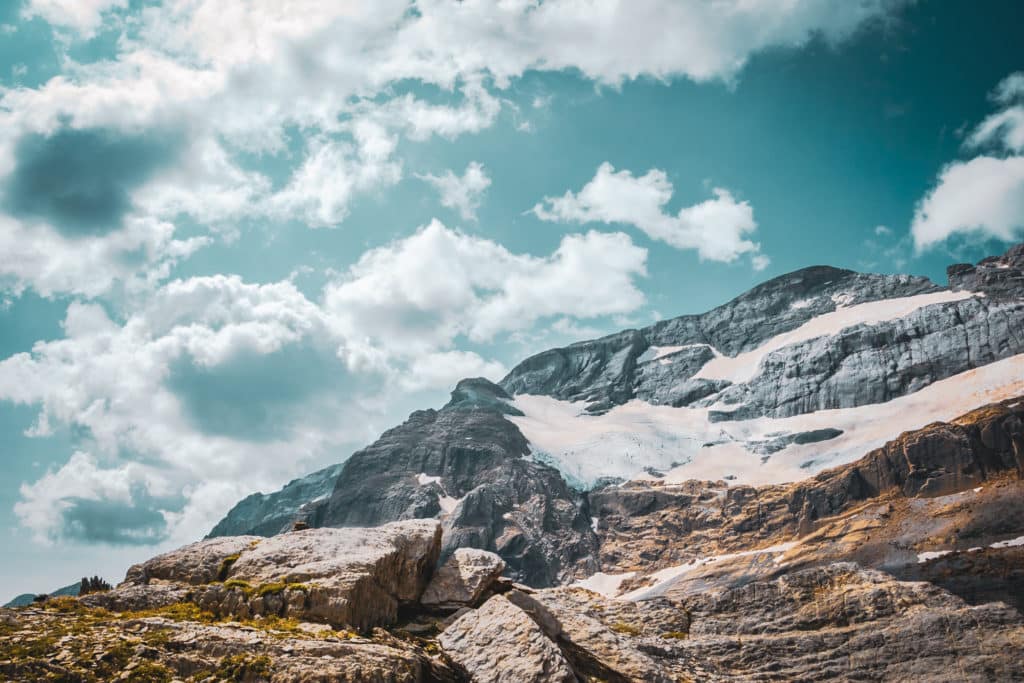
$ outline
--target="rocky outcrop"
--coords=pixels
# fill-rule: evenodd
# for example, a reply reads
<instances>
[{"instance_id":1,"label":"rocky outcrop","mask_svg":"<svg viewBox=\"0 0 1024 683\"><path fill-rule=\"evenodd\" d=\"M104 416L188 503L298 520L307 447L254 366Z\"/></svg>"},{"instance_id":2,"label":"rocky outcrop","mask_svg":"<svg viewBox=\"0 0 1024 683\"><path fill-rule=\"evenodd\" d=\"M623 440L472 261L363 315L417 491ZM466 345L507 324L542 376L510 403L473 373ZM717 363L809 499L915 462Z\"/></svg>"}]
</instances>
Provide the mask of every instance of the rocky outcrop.
<instances>
[{"instance_id":1,"label":"rocky outcrop","mask_svg":"<svg viewBox=\"0 0 1024 683\"><path fill-rule=\"evenodd\" d=\"M695 481L675 486L638 481L589 493L600 531L602 572L623 577L612 591L617 594L686 596L719 592L755 581L772 579L800 569L848 561L890 572L901 578L932 581L973 604L1000 599L1017 605L1024 565L1016 539L1024 536L1024 481L1021 477L1021 455L1024 451L1024 400L1012 399L972 411L949 423L936 423L904 434L857 461L795 484L757 487ZM671 579L659 578L658 570L667 571Z\"/></svg>"},{"instance_id":2,"label":"rocky outcrop","mask_svg":"<svg viewBox=\"0 0 1024 683\"><path fill-rule=\"evenodd\" d=\"M729 357L754 348L774 336L794 329L816 316L835 311L837 307L938 291L939 287L925 278L864 274L817 265L775 278L725 304L701 315L687 315L660 322L640 330L630 330L598 339L544 352L519 363L500 383L511 394L540 394L571 401L585 401L606 408L636 398L663 405L686 405L722 389L728 382L688 381L713 355L712 348ZM644 357L652 347L673 351L655 359Z\"/></svg>"},{"instance_id":3,"label":"rocky outcrop","mask_svg":"<svg viewBox=\"0 0 1024 683\"><path fill-rule=\"evenodd\" d=\"M656 599L635 603L611 601L584 589L547 589L528 595L515 592L492 598L481 609L464 614L440 635L440 645L478 681L513 680L503 672L517 652L525 652L526 680L680 681L902 680L942 681L954 670L959 681L1014 680L1024 673L1024 663L1011 653L1024 652L1024 624L1016 611L998 603L974 607L930 584L898 581L886 574L843 563L792 572L777 580L752 583L717 594L699 594L680 600ZM546 664L557 678L536 678ZM567 666L575 677L563 678Z\"/></svg>"},{"instance_id":4,"label":"rocky outcrop","mask_svg":"<svg viewBox=\"0 0 1024 683\"><path fill-rule=\"evenodd\" d=\"M313 529L291 532L266 539L251 537L231 537L208 539L159 556L129 569L125 582L110 592L90 596L86 604L114 609L147 609L187 600L212 613L243 618L276 616L323 622L364 630L396 622L401 606L417 603L434 571L441 549L441 527L435 520L412 520L373 528Z\"/></svg>"},{"instance_id":5,"label":"rocky outcrop","mask_svg":"<svg viewBox=\"0 0 1024 683\"><path fill-rule=\"evenodd\" d=\"M715 401L740 406L734 410L713 412L710 418L721 420L747 419L760 416L787 417L826 409L847 408L884 402L909 394L940 380L1024 352L1024 302L1019 299L997 303L981 297L952 302L931 304L898 319L882 323L852 326L835 335L821 337L784 347L767 355L757 376L748 382L727 387L713 397Z\"/></svg>"},{"instance_id":6,"label":"rocky outcrop","mask_svg":"<svg viewBox=\"0 0 1024 683\"><path fill-rule=\"evenodd\" d=\"M558 648L546 635L536 622L502 596L495 596L479 609L468 612L455 621L440 635L439 642L445 651L476 683L574 683L578 679Z\"/></svg>"},{"instance_id":7,"label":"rocky outcrop","mask_svg":"<svg viewBox=\"0 0 1024 683\"><path fill-rule=\"evenodd\" d=\"M312 526L335 527L378 524L397 519L442 518L444 527L444 558L461 546L489 550L501 556L511 577L534 585L549 585L596 570L596 542L582 496L568 487L557 470L526 458L529 448L518 428L503 417L512 409L506 401L510 398L501 388L483 379L461 381L444 409L415 412L404 424L385 433L377 442L353 455L344 465L332 496L307 518Z\"/></svg>"},{"instance_id":8,"label":"rocky outcrop","mask_svg":"<svg viewBox=\"0 0 1024 683\"><path fill-rule=\"evenodd\" d=\"M200 681L238 681L286 683L465 683L466 678L450 666L445 656L429 652L421 643L397 637L379 629L363 636L313 624L279 622L216 623L195 613L194 618L120 615L63 605L59 608L26 608L10 624L0 611L0 679L7 681L137 681L141 682Z\"/></svg>"},{"instance_id":9,"label":"rocky outcrop","mask_svg":"<svg viewBox=\"0 0 1024 683\"><path fill-rule=\"evenodd\" d=\"M333 490L343 465L336 464L290 482L278 491L270 494L255 493L241 500L228 513L210 532L207 537L252 535L269 536L290 530L295 520L304 518L310 505L328 496Z\"/></svg>"},{"instance_id":10,"label":"rocky outcrop","mask_svg":"<svg viewBox=\"0 0 1024 683\"><path fill-rule=\"evenodd\" d=\"M587 401L590 412L601 412L635 398L657 405L674 406L728 404L737 408L713 412L713 420L747 419L760 416L785 417L821 410L879 403L914 392L937 381L1024 352L1024 245L1018 245L1002 256L985 259L976 266L960 264L949 269L949 288L983 295L928 305L893 320L871 324L852 324L841 332L787 345L767 354L755 378L734 385L723 379L702 379L694 376L716 353L733 357L822 315L858 304L943 291L925 278L861 274L817 265L776 278L705 314L685 316L539 354L524 361L500 382L511 394L541 394L568 401Z\"/></svg>"},{"instance_id":11,"label":"rocky outcrop","mask_svg":"<svg viewBox=\"0 0 1024 683\"><path fill-rule=\"evenodd\" d=\"M486 591L501 575L505 567L504 561L493 553L473 548L459 548L437 569L419 601L426 607L450 608L455 609L468 606L476 606L484 596Z\"/></svg>"},{"instance_id":12,"label":"rocky outcrop","mask_svg":"<svg viewBox=\"0 0 1024 683\"><path fill-rule=\"evenodd\" d=\"M154 580L170 581L186 585L199 585L227 579L227 575L231 562L238 558L242 552L251 548L262 539L254 536L240 536L200 541L160 555L129 568L125 580L127 584L147 584Z\"/></svg>"}]
</instances>

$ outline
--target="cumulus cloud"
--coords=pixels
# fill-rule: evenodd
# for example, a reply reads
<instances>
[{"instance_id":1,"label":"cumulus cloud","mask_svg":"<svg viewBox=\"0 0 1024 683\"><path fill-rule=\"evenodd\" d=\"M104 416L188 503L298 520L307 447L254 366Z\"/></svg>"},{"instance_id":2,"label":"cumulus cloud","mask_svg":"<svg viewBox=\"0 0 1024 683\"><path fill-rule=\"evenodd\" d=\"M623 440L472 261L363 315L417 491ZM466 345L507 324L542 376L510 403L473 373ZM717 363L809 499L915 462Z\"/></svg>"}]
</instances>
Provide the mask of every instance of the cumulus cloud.
<instances>
[{"instance_id":1,"label":"cumulus cloud","mask_svg":"<svg viewBox=\"0 0 1024 683\"><path fill-rule=\"evenodd\" d=\"M940 173L936 187L923 198L916 208L912 226L912 233L915 245L919 251L943 242L954 234L975 235L1011 242L1024 230L1024 157L1014 156L1004 158L980 156L965 162L956 162L949 165Z\"/></svg>"},{"instance_id":2,"label":"cumulus cloud","mask_svg":"<svg viewBox=\"0 0 1024 683\"><path fill-rule=\"evenodd\" d=\"M186 541L204 533L235 501L254 490L269 490L323 462L336 462L422 403L426 391L435 400L461 377L481 375L497 379L507 370L501 362L464 348L465 340L482 341L529 328L543 318L583 319L633 311L645 301L634 280L644 275L646 252L620 233L570 235L549 255L514 254L493 241L458 233L435 221L405 238L370 251L326 287L319 302L306 297L290 280L257 285L225 274L174 280L156 288L138 308L115 321L99 303L72 302L67 308L63 338L37 343L31 351L0 360L0 399L40 409L29 436L44 436L57 426L70 426L83 436L78 451L64 464L24 487L16 513L39 540L75 539L125 544Z\"/></svg>"},{"instance_id":3,"label":"cumulus cloud","mask_svg":"<svg viewBox=\"0 0 1024 683\"><path fill-rule=\"evenodd\" d=\"M476 211L479 207L482 199L482 195L491 184L491 180L481 163L472 160L467 166L461 177L449 170L440 175L428 174L417 174L418 178L428 183L438 191L442 205L457 211L464 220L476 220Z\"/></svg>"},{"instance_id":4,"label":"cumulus cloud","mask_svg":"<svg viewBox=\"0 0 1024 683\"><path fill-rule=\"evenodd\" d=\"M919 252L941 243L955 235L993 238L1007 242L1017 240L1024 230L1024 142L1024 108L1020 103L1024 98L1024 72L1017 72L1004 79L995 89L992 99L1004 108L984 119L965 139L965 149L987 148L987 152L968 160L952 162L941 170L934 188L917 203L911 227L915 249Z\"/></svg>"},{"instance_id":5,"label":"cumulus cloud","mask_svg":"<svg viewBox=\"0 0 1024 683\"><path fill-rule=\"evenodd\" d=\"M666 213L666 206L672 197L673 187L663 170L652 169L642 176L636 177L628 170L617 171L606 161L597 170L595 176L577 193L568 190L562 197L547 197L530 210L539 218L546 221L583 223L596 222L634 225L653 239L663 241L676 248L696 250L702 259L730 262L745 253L756 254L760 246L744 237L758 227L748 202L736 200L728 189L714 188L714 198L682 209L674 215ZM759 270L769 265L762 259L758 259Z\"/></svg>"},{"instance_id":6,"label":"cumulus cloud","mask_svg":"<svg viewBox=\"0 0 1024 683\"><path fill-rule=\"evenodd\" d=\"M899 3L895 0L870 0L833 6L813 0L782 0L707 2L700 0L594 0L584 3L517 0L510 2L419 0L411 11L407 0L341 2L252 3L245 0L200 0L152 5L126 19L126 0L30 0L23 12L49 21L71 37L90 38L108 21L120 34L114 56L85 64L65 53L63 73L34 88L0 90L0 180L25 171L15 151L27 140L101 129L142 141L173 124L190 133L179 142L173 168L147 169L147 182L88 188L89 177L75 172L68 187L91 190L97 203L121 210L130 205L142 225L174 227L179 213L223 232L244 218L305 221L314 227L334 226L344 220L355 197L393 185L402 177L402 162L394 156L398 139L452 138L493 126L503 105L498 92L528 71L573 71L600 84L614 85L639 77L732 81L752 54L772 46L800 46L816 34L837 42ZM114 278L55 278L56 264L39 262L0 274L25 286L94 293L99 279L111 286L124 276L150 282L172 255L161 251L129 268L113 269ZM303 136L306 152L293 164L291 181L277 191L266 178L243 168L238 151L288 155L290 134ZM67 225L52 214L45 229L18 232L24 250L43 255ZM701 210L719 215L736 202L722 194ZM162 235L144 240L152 246L176 244ZM61 243L58 255L74 246ZM102 176L101 164L88 167Z\"/></svg>"},{"instance_id":7,"label":"cumulus cloud","mask_svg":"<svg viewBox=\"0 0 1024 683\"><path fill-rule=\"evenodd\" d=\"M541 318L566 314L583 318L633 311L645 302L633 279L645 275L647 251L634 245L624 233L590 233L566 236L556 251L546 258L513 253L492 241L451 230L435 220L409 237L367 252L340 280L327 286L325 303L339 332L351 342L344 351L352 366L380 361L379 354L416 355L450 346L460 336L479 342L491 340L498 333L527 328Z\"/></svg>"}]
</instances>

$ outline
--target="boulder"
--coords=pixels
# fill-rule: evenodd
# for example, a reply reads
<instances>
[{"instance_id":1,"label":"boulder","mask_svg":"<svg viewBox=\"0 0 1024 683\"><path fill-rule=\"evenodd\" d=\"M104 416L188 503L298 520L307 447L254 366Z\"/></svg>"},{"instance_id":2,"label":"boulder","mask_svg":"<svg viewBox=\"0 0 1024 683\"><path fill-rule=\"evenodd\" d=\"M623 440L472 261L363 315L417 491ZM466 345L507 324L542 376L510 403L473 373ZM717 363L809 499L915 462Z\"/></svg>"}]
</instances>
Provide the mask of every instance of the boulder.
<instances>
[{"instance_id":1,"label":"boulder","mask_svg":"<svg viewBox=\"0 0 1024 683\"><path fill-rule=\"evenodd\" d=\"M558 648L529 616L501 595L490 598L480 609L468 612L451 624L440 636L440 644L449 657L466 671L475 683L574 683L577 679L572 669Z\"/></svg>"},{"instance_id":2,"label":"boulder","mask_svg":"<svg viewBox=\"0 0 1024 683\"><path fill-rule=\"evenodd\" d=\"M184 584L200 585L223 579L231 563L244 551L262 539L256 536L235 536L200 541L157 556L129 568L124 583L139 585L147 584L153 579L166 580Z\"/></svg>"},{"instance_id":3,"label":"boulder","mask_svg":"<svg viewBox=\"0 0 1024 683\"><path fill-rule=\"evenodd\" d=\"M473 548L460 548L455 550L445 563L437 570L427 587L421 599L421 604L428 607L458 608L464 606L476 606L507 565L497 554Z\"/></svg>"}]
</instances>

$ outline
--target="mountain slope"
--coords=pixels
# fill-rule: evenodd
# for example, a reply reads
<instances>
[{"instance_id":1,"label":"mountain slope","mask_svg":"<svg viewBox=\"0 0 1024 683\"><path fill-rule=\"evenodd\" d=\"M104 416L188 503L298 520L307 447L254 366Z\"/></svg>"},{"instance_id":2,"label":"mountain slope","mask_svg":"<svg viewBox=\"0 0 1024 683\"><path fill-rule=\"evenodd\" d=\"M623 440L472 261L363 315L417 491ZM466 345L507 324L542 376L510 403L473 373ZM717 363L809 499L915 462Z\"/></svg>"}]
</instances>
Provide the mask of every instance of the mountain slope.
<instances>
[{"instance_id":1,"label":"mountain slope","mask_svg":"<svg viewBox=\"0 0 1024 683\"><path fill-rule=\"evenodd\" d=\"M609 568L599 544L600 515L593 511L594 489L616 479L677 485L690 480L723 480L722 486L781 484L804 480L828 468L851 462L905 432L937 420L950 421L975 408L1024 395L1024 244L1001 256L950 267L948 288L911 276L866 275L827 267L813 267L776 278L703 315L682 317L536 355L524 361L497 385L484 380L461 381L444 409L420 411L342 464L329 497L300 506L294 497L283 515L273 516L261 498L247 512L232 512L213 532L269 534L275 530L250 521L270 517L281 530L296 518L315 526L374 525L401 519L439 517L444 523L444 556L464 544L494 551L506 560L510 577L537 585L559 584ZM326 490L326 479L318 473L319 490Z\"/></svg>"}]
</instances>

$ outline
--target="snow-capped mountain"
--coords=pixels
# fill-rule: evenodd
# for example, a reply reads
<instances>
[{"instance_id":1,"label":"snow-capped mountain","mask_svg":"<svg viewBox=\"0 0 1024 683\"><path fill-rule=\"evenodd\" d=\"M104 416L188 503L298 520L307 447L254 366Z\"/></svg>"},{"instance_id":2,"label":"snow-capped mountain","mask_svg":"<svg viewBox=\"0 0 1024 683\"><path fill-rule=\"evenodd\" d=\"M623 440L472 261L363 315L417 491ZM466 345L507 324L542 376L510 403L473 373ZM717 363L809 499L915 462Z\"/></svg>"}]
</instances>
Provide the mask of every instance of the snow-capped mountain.
<instances>
[{"instance_id":1,"label":"snow-capped mountain","mask_svg":"<svg viewBox=\"0 0 1024 683\"><path fill-rule=\"evenodd\" d=\"M690 480L720 481L724 487L793 483L860 458L906 432L936 421L948 422L973 409L1024 394L1024 244L1000 256L949 267L947 287L919 277L863 274L827 267L811 267L773 279L705 314L684 316L538 354L520 363L498 385L484 380L463 380L443 409L419 411L340 466L331 494L317 501L278 494L242 501L214 531L214 535L284 531L299 517L312 526L373 525L407 518L440 517L445 525L445 552L467 545L496 551L507 561L511 576L543 586L601 571L599 515L592 510L593 491L626 480L668 487ZM323 471L316 486L292 482L289 491L325 491Z\"/></svg>"}]
</instances>

